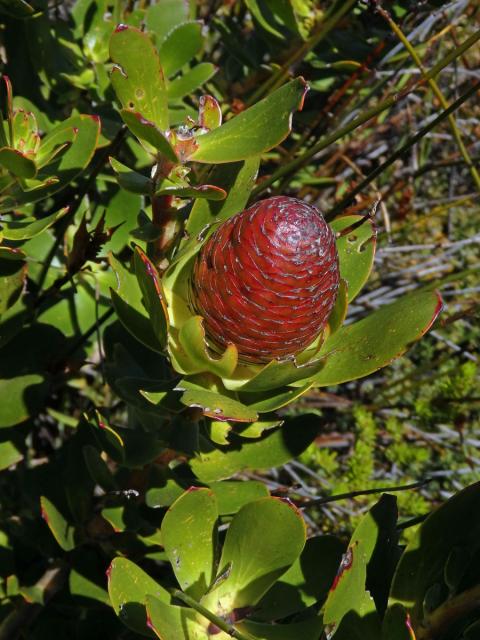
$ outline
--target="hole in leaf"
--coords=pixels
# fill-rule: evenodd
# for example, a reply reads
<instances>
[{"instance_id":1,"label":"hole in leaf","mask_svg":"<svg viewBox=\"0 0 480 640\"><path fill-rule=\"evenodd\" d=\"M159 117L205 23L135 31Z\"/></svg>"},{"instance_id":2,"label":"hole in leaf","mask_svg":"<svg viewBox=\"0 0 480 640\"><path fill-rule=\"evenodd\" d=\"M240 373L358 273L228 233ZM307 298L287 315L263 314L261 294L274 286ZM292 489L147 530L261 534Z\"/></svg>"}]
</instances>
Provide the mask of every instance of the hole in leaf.
<instances>
[{"instance_id":1,"label":"hole in leaf","mask_svg":"<svg viewBox=\"0 0 480 640\"><path fill-rule=\"evenodd\" d=\"M133 101L129 101L128 103L128 107L131 109L132 109L136 106L135 105Z\"/></svg>"},{"instance_id":2,"label":"hole in leaf","mask_svg":"<svg viewBox=\"0 0 480 640\"><path fill-rule=\"evenodd\" d=\"M351 243L352 243L356 242L357 238L358 237L354 234L353 234L349 236L348 235L347 241Z\"/></svg>"}]
</instances>

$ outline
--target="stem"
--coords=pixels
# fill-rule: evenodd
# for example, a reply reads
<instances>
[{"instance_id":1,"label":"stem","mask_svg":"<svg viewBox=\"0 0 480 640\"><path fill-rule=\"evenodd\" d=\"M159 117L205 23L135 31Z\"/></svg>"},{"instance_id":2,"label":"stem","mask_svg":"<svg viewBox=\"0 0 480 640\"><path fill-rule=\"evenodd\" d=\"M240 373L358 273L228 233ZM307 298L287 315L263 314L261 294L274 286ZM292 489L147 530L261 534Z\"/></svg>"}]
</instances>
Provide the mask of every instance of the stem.
<instances>
[{"instance_id":1,"label":"stem","mask_svg":"<svg viewBox=\"0 0 480 640\"><path fill-rule=\"evenodd\" d=\"M408 138L406 143L396 151L383 163L375 169L326 214L326 220L331 220L348 206L356 195L358 194L377 177L420 140L430 131L445 119L471 97L475 93L480 89L480 81L474 84L468 91L461 96L437 117L411 137Z\"/></svg>"},{"instance_id":2,"label":"stem","mask_svg":"<svg viewBox=\"0 0 480 640\"><path fill-rule=\"evenodd\" d=\"M262 97L281 86L290 73L291 68L304 59L307 53L313 49L325 38L341 19L353 6L358 0L347 0L346 2L340 3L341 7L329 17L327 12L326 19L317 24L312 34L301 46L297 48L277 72L270 77L247 101L247 106L253 104Z\"/></svg>"},{"instance_id":3,"label":"stem","mask_svg":"<svg viewBox=\"0 0 480 640\"><path fill-rule=\"evenodd\" d=\"M66 353L61 355L61 358L57 361L56 366L60 362L64 362L80 348L113 314L115 310L111 307L101 315L85 333L81 334L69 348Z\"/></svg>"},{"instance_id":4,"label":"stem","mask_svg":"<svg viewBox=\"0 0 480 640\"><path fill-rule=\"evenodd\" d=\"M127 130L125 125L123 125L111 143L98 158L96 163L93 168L81 191L76 194L75 200L69 211L60 220L57 227L57 237L44 262L39 277L37 285L37 296L39 296L45 282L49 269L62 240L68 226L73 220L81 204L83 199L95 182L96 178L107 161L109 156L114 154L123 141Z\"/></svg>"},{"instance_id":5,"label":"stem","mask_svg":"<svg viewBox=\"0 0 480 640\"><path fill-rule=\"evenodd\" d=\"M232 637L238 640L251 640L232 626L203 606L195 600L183 592L177 589L171 589L170 592L172 596L180 600L196 611L207 619L220 629Z\"/></svg>"},{"instance_id":6,"label":"stem","mask_svg":"<svg viewBox=\"0 0 480 640\"><path fill-rule=\"evenodd\" d=\"M386 492L397 492L412 489L420 488L431 482L434 478L428 478L414 483L392 487L387 487L363 490L354 491L322 498L310 500L309 502L295 503L301 508L308 508L321 505L328 503L345 499L348 499L360 496L376 494Z\"/></svg>"},{"instance_id":7,"label":"stem","mask_svg":"<svg viewBox=\"0 0 480 640\"><path fill-rule=\"evenodd\" d=\"M429 85L439 101L443 109L448 109L448 103L435 79L427 76L427 71L415 49L388 12L380 6L377 6L377 10L386 21L402 43L417 66L421 73L423 78ZM477 170L463 141L455 120L454 115L449 115L448 120L451 130L465 163L469 168L473 179L478 190L480 191L480 175Z\"/></svg>"},{"instance_id":8,"label":"stem","mask_svg":"<svg viewBox=\"0 0 480 640\"><path fill-rule=\"evenodd\" d=\"M358 116L345 126L320 140L303 154L277 169L271 176L263 180L252 192L252 197L256 197L279 179L289 174L293 174L311 159L315 155L339 139L343 137L358 127L391 107L431 78L435 77L440 71L477 42L480 38L480 30L478 30L463 43L447 55L428 72L425 77L414 83L411 87L394 94Z\"/></svg>"},{"instance_id":9,"label":"stem","mask_svg":"<svg viewBox=\"0 0 480 640\"><path fill-rule=\"evenodd\" d=\"M4 619L0 625L0 640L16 640L22 632L22 638L28 628L44 609L43 607L36 603L24 601L8 615ZM47 570L43 576L38 581L35 586L44 592L43 603L45 605L63 588L68 572L65 567L54 567Z\"/></svg>"},{"instance_id":10,"label":"stem","mask_svg":"<svg viewBox=\"0 0 480 640\"><path fill-rule=\"evenodd\" d=\"M449 630L456 622L467 619L468 615L476 610L480 609L480 585L477 585L448 600L434 611L425 621L425 626L422 625L415 629L417 636L417 640L439 640L445 637Z\"/></svg>"},{"instance_id":11,"label":"stem","mask_svg":"<svg viewBox=\"0 0 480 640\"><path fill-rule=\"evenodd\" d=\"M152 223L160 230L160 237L153 243L149 244L149 256L161 272L162 270L162 261L166 258L175 242L178 235L178 213L172 206L173 196L152 196L151 200L152 204Z\"/></svg>"}]
</instances>

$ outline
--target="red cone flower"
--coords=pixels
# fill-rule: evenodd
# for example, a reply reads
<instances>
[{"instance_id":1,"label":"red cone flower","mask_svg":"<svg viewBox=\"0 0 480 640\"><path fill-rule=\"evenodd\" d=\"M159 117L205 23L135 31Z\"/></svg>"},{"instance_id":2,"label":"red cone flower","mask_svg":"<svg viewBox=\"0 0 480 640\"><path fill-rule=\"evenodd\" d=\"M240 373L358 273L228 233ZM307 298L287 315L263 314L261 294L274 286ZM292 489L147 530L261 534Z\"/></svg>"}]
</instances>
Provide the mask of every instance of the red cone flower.
<instances>
[{"instance_id":1,"label":"red cone flower","mask_svg":"<svg viewBox=\"0 0 480 640\"><path fill-rule=\"evenodd\" d=\"M192 286L193 306L203 318L207 336L216 345L224 347L229 343L234 343L243 359L254 362L264 362L276 358L286 358L303 350L317 337L325 326L336 299L339 282L338 259L333 232L315 207L294 198L279 196L263 200L223 223L202 247L195 263Z\"/></svg>"}]
</instances>

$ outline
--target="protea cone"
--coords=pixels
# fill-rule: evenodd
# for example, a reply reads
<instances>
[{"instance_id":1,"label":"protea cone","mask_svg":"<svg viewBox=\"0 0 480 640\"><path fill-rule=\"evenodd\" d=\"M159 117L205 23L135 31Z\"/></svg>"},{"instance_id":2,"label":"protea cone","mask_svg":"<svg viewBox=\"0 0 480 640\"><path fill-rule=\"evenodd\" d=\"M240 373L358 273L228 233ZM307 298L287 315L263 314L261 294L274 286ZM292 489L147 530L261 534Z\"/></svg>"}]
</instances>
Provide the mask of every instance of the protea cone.
<instances>
[{"instance_id":1,"label":"protea cone","mask_svg":"<svg viewBox=\"0 0 480 640\"><path fill-rule=\"evenodd\" d=\"M195 309L203 318L207 336L216 346L224 347L231 343L236 345L242 359L252 362L263 362L291 357L308 347L323 330L334 305L339 284L339 267L334 235L317 208L294 198L279 196L261 201L223 223L202 247L195 264L192 285L192 302Z\"/></svg>"}]
</instances>

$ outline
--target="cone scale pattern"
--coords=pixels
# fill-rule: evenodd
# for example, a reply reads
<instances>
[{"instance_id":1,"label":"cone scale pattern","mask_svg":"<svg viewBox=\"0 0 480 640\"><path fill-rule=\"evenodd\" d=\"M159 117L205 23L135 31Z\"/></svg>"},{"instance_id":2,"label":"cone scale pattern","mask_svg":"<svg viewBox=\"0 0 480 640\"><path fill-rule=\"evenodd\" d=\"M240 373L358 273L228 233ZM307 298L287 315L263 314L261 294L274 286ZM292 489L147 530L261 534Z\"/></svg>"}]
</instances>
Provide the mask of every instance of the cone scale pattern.
<instances>
[{"instance_id":1,"label":"cone scale pattern","mask_svg":"<svg viewBox=\"0 0 480 640\"><path fill-rule=\"evenodd\" d=\"M314 207L294 198L279 196L261 201L223 223L202 247L195 263L192 282L192 302L196 312L203 316L208 339L220 348L235 343L242 359L252 362L266 362L273 359L286 359L305 349L323 330L334 305L339 285L339 267L334 235L318 210Z\"/></svg>"}]
</instances>

